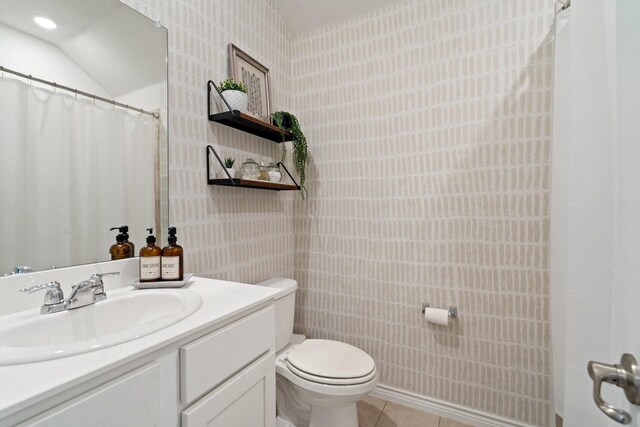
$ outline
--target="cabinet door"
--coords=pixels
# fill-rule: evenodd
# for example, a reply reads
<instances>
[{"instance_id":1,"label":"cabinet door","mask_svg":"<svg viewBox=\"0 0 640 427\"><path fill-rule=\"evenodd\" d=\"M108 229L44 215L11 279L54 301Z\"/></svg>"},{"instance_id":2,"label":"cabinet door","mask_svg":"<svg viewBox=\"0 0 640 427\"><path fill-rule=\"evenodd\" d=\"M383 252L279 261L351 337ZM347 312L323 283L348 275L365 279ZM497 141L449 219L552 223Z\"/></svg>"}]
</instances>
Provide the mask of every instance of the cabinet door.
<instances>
[{"instance_id":1,"label":"cabinet door","mask_svg":"<svg viewBox=\"0 0 640 427\"><path fill-rule=\"evenodd\" d=\"M261 358L192 405L182 413L182 427L198 427L202 426L221 427L275 427L275 354L271 352Z\"/></svg>"},{"instance_id":2,"label":"cabinet door","mask_svg":"<svg viewBox=\"0 0 640 427\"><path fill-rule=\"evenodd\" d=\"M75 399L68 403L59 406L34 419L27 421L25 425L42 427L49 426L127 426L155 426L160 425L160 383L159 364L154 362L113 381L88 394Z\"/></svg>"},{"instance_id":3,"label":"cabinet door","mask_svg":"<svg viewBox=\"0 0 640 427\"><path fill-rule=\"evenodd\" d=\"M181 381L181 399L185 407L221 384L234 373L239 372L263 355L273 351L275 347L275 314L274 307L270 306L261 310L182 347L180 351Z\"/></svg>"}]
</instances>

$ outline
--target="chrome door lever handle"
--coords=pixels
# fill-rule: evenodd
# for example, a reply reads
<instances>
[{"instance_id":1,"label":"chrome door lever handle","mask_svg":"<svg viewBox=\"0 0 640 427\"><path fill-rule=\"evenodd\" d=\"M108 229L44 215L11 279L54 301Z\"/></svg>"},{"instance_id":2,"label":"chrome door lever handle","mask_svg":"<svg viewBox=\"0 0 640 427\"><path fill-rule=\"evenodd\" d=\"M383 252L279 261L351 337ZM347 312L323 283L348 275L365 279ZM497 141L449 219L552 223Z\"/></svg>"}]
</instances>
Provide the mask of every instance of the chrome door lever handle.
<instances>
[{"instance_id":1,"label":"chrome door lever handle","mask_svg":"<svg viewBox=\"0 0 640 427\"><path fill-rule=\"evenodd\" d=\"M640 405L640 367L633 355L626 353L622 356L620 364L613 365L590 361L588 364L588 372L593 381L593 397L595 402L599 409L612 419L621 424L630 424L632 419L629 413L606 402L601 396L601 386L603 382L614 384L624 389L627 399L632 403L636 405Z\"/></svg>"}]
</instances>

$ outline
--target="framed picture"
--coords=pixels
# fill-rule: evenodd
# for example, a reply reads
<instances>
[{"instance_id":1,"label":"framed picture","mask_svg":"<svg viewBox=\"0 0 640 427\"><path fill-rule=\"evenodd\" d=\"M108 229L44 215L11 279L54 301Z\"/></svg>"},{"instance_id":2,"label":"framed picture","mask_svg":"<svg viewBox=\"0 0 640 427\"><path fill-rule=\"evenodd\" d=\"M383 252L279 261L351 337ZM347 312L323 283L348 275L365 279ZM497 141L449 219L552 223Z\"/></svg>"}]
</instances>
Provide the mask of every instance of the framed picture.
<instances>
[{"instance_id":1,"label":"framed picture","mask_svg":"<svg viewBox=\"0 0 640 427\"><path fill-rule=\"evenodd\" d=\"M246 53L233 44L229 44L229 52L231 75L234 80L241 82L247 87L248 101L248 114L261 120L267 123L271 123L271 106L269 92L269 70Z\"/></svg>"}]
</instances>

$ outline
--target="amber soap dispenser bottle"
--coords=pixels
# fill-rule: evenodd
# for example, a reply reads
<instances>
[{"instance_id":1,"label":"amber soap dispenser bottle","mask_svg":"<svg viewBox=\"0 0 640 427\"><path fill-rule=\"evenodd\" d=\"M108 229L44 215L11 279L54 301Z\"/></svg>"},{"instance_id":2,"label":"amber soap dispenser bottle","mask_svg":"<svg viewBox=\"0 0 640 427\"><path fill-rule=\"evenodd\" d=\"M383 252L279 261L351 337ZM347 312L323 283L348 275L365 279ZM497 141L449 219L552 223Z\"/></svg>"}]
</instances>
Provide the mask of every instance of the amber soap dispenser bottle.
<instances>
[{"instance_id":1,"label":"amber soap dispenser bottle","mask_svg":"<svg viewBox=\"0 0 640 427\"><path fill-rule=\"evenodd\" d=\"M132 253L130 245L126 244L126 239L124 234L119 233L116 238L116 243L110 247L111 260L118 260L122 259L131 258L133 254Z\"/></svg>"},{"instance_id":2,"label":"amber soap dispenser bottle","mask_svg":"<svg viewBox=\"0 0 640 427\"><path fill-rule=\"evenodd\" d=\"M161 248L156 245L156 238L153 234L153 228L148 228L149 235L146 239L146 246L142 247L139 252L139 282L150 282L159 281L161 278L161 255L162 251Z\"/></svg>"},{"instance_id":3,"label":"amber soap dispenser bottle","mask_svg":"<svg viewBox=\"0 0 640 427\"><path fill-rule=\"evenodd\" d=\"M164 247L161 253L162 261L161 274L162 280L171 281L183 281L183 248L177 244L176 231L176 227L169 227L168 232L169 235L168 240L168 246Z\"/></svg>"},{"instance_id":4,"label":"amber soap dispenser bottle","mask_svg":"<svg viewBox=\"0 0 640 427\"><path fill-rule=\"evenodd\" d=\"M129 241L129 236L128 232L129 228L127 225L123 225L122 227L121 225L121 233L124 235L125 239L125 244L128 244L131 248L132 257L135 256L135 246L133 242Z\"/></svg>"},{"instance_id":5,"label":"amber soap dispenser bottle","mask_svg":"<svg viewBox=\"0 0 640 427\"><path fill-rule=\"evenodd\" d=\"M127 225L122 225L124 226L110 228L110 230L119 230L120 234L122 235L124 239L124 243L130 247L130 251L131 255L132 258L135 254L135 245L131 242L128 240L129 236L128 232L129 228Z\"/></svg>"}]
</instances>

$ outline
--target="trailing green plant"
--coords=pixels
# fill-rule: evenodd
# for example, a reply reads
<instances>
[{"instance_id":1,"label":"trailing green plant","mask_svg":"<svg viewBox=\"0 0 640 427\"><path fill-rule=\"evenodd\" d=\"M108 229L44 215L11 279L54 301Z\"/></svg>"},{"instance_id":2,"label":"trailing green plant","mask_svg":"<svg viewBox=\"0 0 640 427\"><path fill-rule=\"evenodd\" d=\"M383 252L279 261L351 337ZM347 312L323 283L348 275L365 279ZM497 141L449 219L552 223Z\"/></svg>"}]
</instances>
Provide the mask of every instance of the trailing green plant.
<instances>
[{"instance_id":1,"label":"trailing green plant","mask_svg":"<svg viewBox=\"0 0 640 427\"><path fill-rule=\"evenodd\" d=\"M291 132L293 145L293 165L300 178L301 197L306 200L308 193L305 186L306 174L306 166L308 162L308 155L306 138L300 127L298 119L291 113L283 111L278 111L271 114L274 124L280 129L283 140L282 164L286 160L285 131Z\"/></svg>"},{"instance_id":2,"label":"trailing green plant","mask_svg":"<svg viewBox=\"0 0 640 427\"><path fill-rule=\"evenodd\" d=\"M235 161L235 159L230 157L226 157L224 160L224 164L225 168L229 169L233 168Z\"/></svg>"},{"instance_id":3,"label":"trailing green plant","mask_svg":"<svg viewBox=\"0 0 640 427\"><path fill-rule=\"evenodd\" d=\"M237 82L231 78L219 83L218 89L219 88L221 92L228 90L235 90L247 93L247 87L241 82Z\"/></svg>"}]
</instances>

